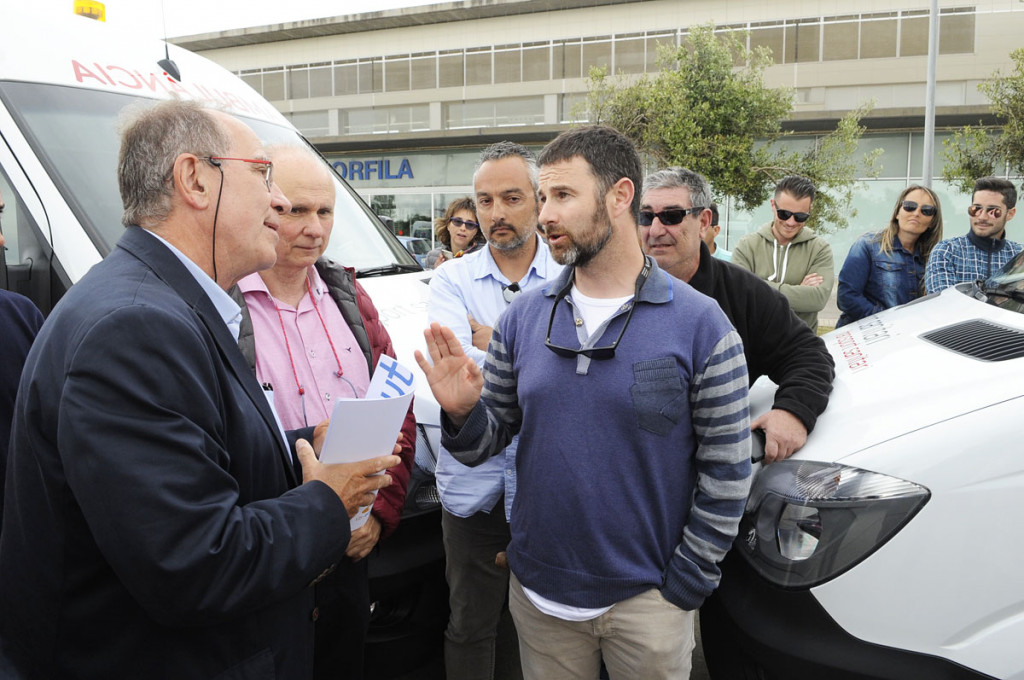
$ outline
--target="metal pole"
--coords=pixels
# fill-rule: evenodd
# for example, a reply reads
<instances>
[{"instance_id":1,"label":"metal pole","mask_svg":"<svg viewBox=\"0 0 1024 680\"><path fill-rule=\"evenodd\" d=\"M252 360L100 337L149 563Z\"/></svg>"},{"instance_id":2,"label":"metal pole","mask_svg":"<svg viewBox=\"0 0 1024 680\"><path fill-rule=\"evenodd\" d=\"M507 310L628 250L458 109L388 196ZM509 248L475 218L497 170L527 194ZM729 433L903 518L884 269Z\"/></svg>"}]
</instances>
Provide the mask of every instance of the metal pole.
<instances>
[{"instance_id":1,"label":"metal pole","mask_svg":"<svg viewBox=\"0 0 1024 680\"><path fill-rule=\"evenodd\" d=\"M939 36L938 0L931 0L929 20L929 44L927 73L925 123L923 153L923 173L922 182L924 186L931 187L933 176L933 166L935 131L935 98L937 59Z\"/></svg>"}]
</instances>

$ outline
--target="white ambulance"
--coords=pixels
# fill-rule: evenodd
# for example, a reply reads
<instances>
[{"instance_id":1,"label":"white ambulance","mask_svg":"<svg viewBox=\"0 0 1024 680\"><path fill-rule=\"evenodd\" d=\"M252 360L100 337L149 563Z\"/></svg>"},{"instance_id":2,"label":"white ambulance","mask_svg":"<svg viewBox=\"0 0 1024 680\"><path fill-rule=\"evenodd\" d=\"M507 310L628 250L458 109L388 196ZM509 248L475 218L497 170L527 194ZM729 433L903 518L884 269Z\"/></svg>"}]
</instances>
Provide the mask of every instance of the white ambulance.
<instances>
[{"instance_id":1,"label":"white ambulance","mask_svg":"<svg viewBox=\"0 0 1024 680\"><path fill-rule=\"evenodd\" d=\"M6 204L1 223L8 247L0 267L0 286L29 296L46 314L66 291L111 250L123 231L120 221L122 209L116 178L119 113L126 107L151 100L179 97L203 101L237 115L267 143L306 143L284 117L240 79L212 62L162 41L114 30L111 26L71 14L70 3L66 15L46 15L6 6L0 14L0 191ZM437 494L432 482L433 454L439 442L439 409L421 375L415 414L420 425L416 467L402 526L370 560L374 615L369 642L398 642L401 653L383 652L379 661L403 673L423 655L438 650L447 610ZM338 176L335 227L326 256L356 269L359 280L369 292L393 340L401 362L418 370L411 352L423 344L429 276L346 183ZM172 77L162 60L169 56L181 78Z\"/></svg>"},{"instance_id":2,"label":"white ambulance","mask_svg":"<svg viewBox=\"0 0 1024 680\"><path fill-rule=\"evenodd\" d=\"M831 401L802 450L789 459L759 469L736 541L723 566L722 586L701 610L704 650L713 678L727 680L753 678L791 680L864 678L902 680L1024 678L1024 473L1024 442L1018 420L1024 421L1024 254L990 280L967 283L838 329L825 337L838 369ZM757 384L751 392L753 416L771 407L773 387Z\"/></svg>"}]
</instances>

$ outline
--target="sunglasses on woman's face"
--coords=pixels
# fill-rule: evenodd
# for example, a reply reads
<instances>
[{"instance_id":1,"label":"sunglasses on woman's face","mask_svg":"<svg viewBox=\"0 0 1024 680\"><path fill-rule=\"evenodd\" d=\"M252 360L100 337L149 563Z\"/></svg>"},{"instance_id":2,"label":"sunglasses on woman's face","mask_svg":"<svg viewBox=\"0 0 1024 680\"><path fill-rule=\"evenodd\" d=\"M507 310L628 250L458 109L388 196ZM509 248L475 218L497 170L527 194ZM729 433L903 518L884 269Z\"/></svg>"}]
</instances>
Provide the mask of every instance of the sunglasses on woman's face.
<instances>
[{"instance_id":1,"label":"sunglasses on woman's face","mask_svg":"<svg viewBox=\"0 0 1024 680\"><path fill-rule=\"evenodd\" d=\"M920 207L921 213L925 216L934 216L937 212L936 206L927 204L920 205L916 202L907 200L902 202L902 208L905 212L912 213Z\"/></svg>"},{"instance_id":2,"label":"sunglasses on woman's face","mask_svg":"<svg viewBox=\"0 0 1024 680\"><path fill-rule=\"evenodd\" d=\"M464 226L468 229L475 230L479 228L479 223L464 219L456 217L453 217L448 221L452 224L456 225L457 227Z\"/></svg>"}]
</instances>

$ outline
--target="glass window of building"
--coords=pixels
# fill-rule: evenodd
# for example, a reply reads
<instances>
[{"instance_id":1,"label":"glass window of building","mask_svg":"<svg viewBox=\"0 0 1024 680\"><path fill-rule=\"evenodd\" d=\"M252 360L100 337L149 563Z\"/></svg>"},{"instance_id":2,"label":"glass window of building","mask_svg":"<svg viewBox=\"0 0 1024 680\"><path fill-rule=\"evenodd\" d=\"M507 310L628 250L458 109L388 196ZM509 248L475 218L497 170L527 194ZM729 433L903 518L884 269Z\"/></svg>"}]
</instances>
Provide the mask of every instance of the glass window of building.
<instances>
[{"instance_id":1,"label":"glass window of building","mask_svg":"<svg viewBox=\"0 0 1024 680\"><path fill-rule=\"evenodd\" d=\"M614 73L620 73L637 74L645 72L645 39L641 36L624 36L615 40L613 44L614 52Z\"/></svg>"},{"instance_id":2,"label":"glass window of building","mask_svg":"<svg viewBox=\"0 0 1024 680\"><path fill-rule=\"evenodd\" d=\"M784 48L785 33L781 22L774 21L772 22L760 22L751 24L749 41L750 49L754 50L759 47L770 49L774 63L783 63L785 53Z\"/></svg>"},{"instance_id":3,"label":"glass window of building","mask_svg":"<svg viewBox=\"0 0 1024 680\"><path fill-rule=\"evenodd\" d=\"M581 46L579 42L573 43L568 42L560 44L562 56L561 63L555 62L555 78L580 78L582 73L581 66Z\"/></svg>"},{"instance_id":4,"label":"glass window of building","mask_svg":"<svg viewBox=\"0 0 1024 680\"><path fill-rule=\"evenodd\" d=\"M503 46L495 47L494 54L494 83L516 83L521 82L522 78L521 70L521 48L516 44L515 46Z\"/></svg>"},{"instance_id":5,"label":"glass window of building","mask_svg":"<svg viewBox=\"0 0 1024 680\"><path fill-rule=\"evenodd\" d=\"M492 83L492 55L489 47L475 50L467 50L465 55L466 63L466 86L483 85L488 85Z\"/></svg>"},{"instance_id":6,"label":"glass window of building","mask_svg":"<svg viewBox=\"0 0 1024 680\"><path fill-rule=\"evenodd\" d=\"M384 63L385 90L389 92L406 91L410 90L410 62L409 55L397 55L387 57Z\"/></svg>"},{"instance_id":7,"label":"glass window of building","mask_svg":"<svg viewBox=\"0 0 1024 680\"><path fill-rule=\"evenodd\" d=\"M304 64L300 65L289 66L287 70L288 74L287 82L288 84L288 99L304 99L309 97L308 66Z\"/></svg>"},{"instance_id":8,"label":"glass window of building","mask_svg":"<svg viewBox=\"0 0 1024 680\"><path fill-rule=\"evenodd\" d=\"M337 62L334 67L334 85L336 95L349 95L358 93L358 71L356 61Z\"/></svg>"},{"instance_id":9,"label":"glass window of building","mask_svg":"<svg viewBox=\"0 0 1024 680\"><path fill-rule=\"evenodd\" d=\"M668 50L674 50L678 44L676 35L673 31L673 33L649 34L646 40L646 68L647 72L655 72L659 70L659 57L663 49Z\"/></svg>"},{"instance_id":10,"label":"glass window of building","mask_svg":"<svg viewBox=\"0 0 1024 680\"><path fill-rule=\"evenodd\" d=\"M827 61L838 60L849 60L858 58L859 35L859 23L857 15L825 17L823 29L823 60Z\"/></svg>"},{"instance_id":11,"label":"glass window of building","mask_svg":"<svg viewBox=\"0 0 1024 680\"><path fill-rule=\"evenodd\" d=\"M265 71L263 75L263 96L270 101L280 101L285 99L285 86L284 71L281 67L277 69Z\"/></svg>"},{"instance_id":12,"label":"glass window of building","mask_svg":"<svg viewBox=\"0 0 1024 680\"><path fill-rule=\"evenodd\" d=\"M436 54L432 53L413 54L410 62L411 84L411 89L433 89L437 87L437 76L438 70Z\"/></svg>"},{"instance_id":13,"label":"glass window of building","mask_svg":"<svg viewBox=\"0 0 1024 680\"><path fill-rule=\"evenodd\" d=\"M819 61L820 49L820 24L818 19L800 19L786 23L785 50L785 63L794 63L815 62Z\"/></svg>"},{"instance_id":14,"label":"glass window of building","mask_svg":"<svg viewBox=\"0 0 1024 680\"><path fill-rule=\"evenodd\" d=\"M495 101L495 124L500 126L505 125L532 125L544 123L544 102L543 97L525 97L504 99Z\"/></svg>"},{"instance_id":15,"label":"glass window of building","mask_svg":"<svg viewBox=\"0 0 1024 680\"><path fill-rule=\"evenodd\" d=\"M377 93L383 92L383 62L378 58L374 59L360 61L358 65L358 88L360 94Z\"/></svg>"},{"instance_id":16,"label":"glass window of building","mask_svg":"<svg viewBox=\"0 0 1024 680\"><path fill-rule=\"evenodd\" d=\"M899 53L901 57L928 55L929 31L929 20L928 11L924 10L917 11L905 11L900 24Z\"/></svg>"},{"instance_id":17,"label":"glass window of building","mask_svg":"<svg viewBox=\"0 0 1024 680\"><path fill-rule=\"evenodd\" d=\"M601 37L584 39L582 46L582 77L588 77L591 68L605 68L610 72L612 64L612 47L611 36L603 36Z\"/></svg>"},{"instance_id":18,"label":"glass window of building","mask_svg":"<svg viewBox=\"0 0 1024 680\"><path fill-rule=\"evenodd\" d=\"M288 115L288 117L294 126L307 137L325 137L330 134L329 125L329 115L327 111L310 111L308 112L294 112Z\"/></svg>"},{"instance_id":19,"label":"glass window of building","mask_svg":"<svg viewBox=\"0 0 1024 680\"><path fill-rule=\"evenodd\" d=\"M560 104L559 119L559 123L578 123L589 122L590 118L587 108L587 99L585 94L581 93L574 93L562 95Z\"/></svg>"},{"instance_id":20,"label":"glass window of building","mask_svg":"<svg viewBox=\"0 0 1024 680\"><path fill-rule=\"evenodd\" d=\"M860 59L896 57L897 52L897 16L895 12L862 14Z\"/></svg>"},{"instance_id":21,"label":"glass window of building","mask_svg":"<svg viewBox=\"0 0 1024 680\"><path fill-rule=\"evenodd\" d=\"M438 57L438 65L439 87L461 87L465 85L464 74L464 53L460 50L441 52Z\"/></svg>"},{"instance_id":22,"label":"glass window of building","mask_svg":"<svg viewBox=\"0 0 1024 680\"><path fill-rule=\"evenodd\" d=\"M330 63L320 63L316 64L311 64L309 70L309 97L329 97L333 95L332 84L332 68Z\"/></svg>"},{"instance_id":23,"label":"glass window of building","mask_svg":"<svg viewBox=\"0 0 1024 680\"><path fill-rule=\"evenodd\" d=\"M939 39L940 54L950 54L973 53L975 46L975 21L976 17L973 8L950 8L940 10Z\"/></svg>"},{"instance_id":24,"label":"glass window of building","mask_svg":"<svg viewBox=\"0 0 1024 680\"><path fill-rule=\"evenodd\" d=\"M241 71L239 75L243 81L258 92L262 94L262 71L258 69L253 70Z\"/></svg>"},{"instance_id":25,"label":"glass window of building","mask_svg":"<svg viewBox=\"0 0 1024 680\"><path fill-rule=\"evenodd\" d=\"M545 43L524 44L522 52L522 80L526 82L530 81L547 80L551 79L551 46Z\"/></svg>"}]
</instances>

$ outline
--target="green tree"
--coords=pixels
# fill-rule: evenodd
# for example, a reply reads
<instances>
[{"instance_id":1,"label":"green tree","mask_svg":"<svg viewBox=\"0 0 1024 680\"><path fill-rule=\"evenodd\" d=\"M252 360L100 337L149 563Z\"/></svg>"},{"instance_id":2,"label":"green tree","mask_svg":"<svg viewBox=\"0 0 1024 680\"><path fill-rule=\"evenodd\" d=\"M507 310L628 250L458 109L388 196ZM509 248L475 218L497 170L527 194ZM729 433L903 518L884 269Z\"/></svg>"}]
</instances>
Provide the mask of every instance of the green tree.
<instances>
[{"instance_id":1,"label":"green tree","mask_svg":"<svg viewBox=\"0 0 1024 680\"><path fill-rule=\"evenodd\" d=\"M591 70L586 104L590 119L619 129L659 166L681 165L702 173L710 180L717 197L732 197L741 209L752 209L765 203L782 177L799 173L812 179L819 190L810 224L825 234L846 227L856 214L852 206L852 194L858 184L856 176L873 177L880 149L864 155L860 165L854 156L863 131L859 120L873 107L868 103L842 118L833 132L819 138L803 152L786 148L782 121L792 113L793 90L764 86L762 73L772 61L769 49L747 50L741 42L742 32L715 32L710 24L692 28L685 43L677 49L661 49L658 73L631 78L624 76L611 77L604 69Z\"/></svg>"},{"instance_id":2,"label":"green tree","mask_svg":"<svg viewBox=\"0 0 1024 680\"><path fill-rule=\"evenodd\" d=\"M1009 74L1003 75L998 69L991 78L979 84L979 91L991 101L991 112L1000 123L995 126L966 126L954 134L953 138L944 142L944 161L943 178L961 189L964 193L970 193L977 178L1001 173L1007 168L1012 175L1024 175L1024 48L1019 48L1010 53L1014 66Z\"/></svg>"}]
</instances>

